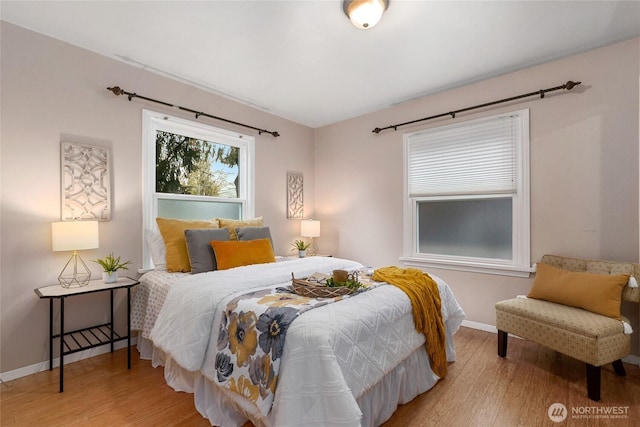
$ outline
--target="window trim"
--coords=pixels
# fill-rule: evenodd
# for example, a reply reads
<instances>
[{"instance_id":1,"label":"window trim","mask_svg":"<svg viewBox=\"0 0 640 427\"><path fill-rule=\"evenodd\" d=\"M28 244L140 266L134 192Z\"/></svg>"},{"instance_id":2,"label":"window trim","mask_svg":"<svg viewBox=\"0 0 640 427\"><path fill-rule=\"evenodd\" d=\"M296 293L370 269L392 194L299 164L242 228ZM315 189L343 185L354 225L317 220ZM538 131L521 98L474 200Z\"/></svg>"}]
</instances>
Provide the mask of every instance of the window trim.
<instances>
[{"instance_id":1,"label":"window trim","mask_svg":"<svg viewBox=\"0 0 640 427\"><path fill-rule=\"evenodd\" d=\"M150 251L146 240L146 230L157 230L156 220L158 194L155 190L155 139L156 131L161 130L172 132L179 130L186 134L197 138L241 147L240 154L240 164L245 165L241 170L244 175L240 182L240 198L221 198L192 195L173 195L168 193L161 199L176 199L205 200L240 203L243 218L251 218L255 216L255 137L226 130L202 123L181 118L150 110L142 109L142 140L143 222L143 269L149 268L152 264Z\"/></svg>"},{"instance_id":2,"label":"window trim","mask_svg":"<svg viewBox=\"0 0 640 427\"><path fill-rule=\"evenodd\" d=\"M409 197L409 177L408 150L410 137L422 131L407 133L403 135L403 194L404 198L403 219L403 255L398 259L408 266L444 269L521 277L528 277L535 269L531 266L530 253L530 160L529 109L524 109L467 121L444 127L467 125L476 121L482 121L502 117L506 115L516 115L520 118L521 132L521 141L517 146L518 184L516 193L508 196L513 198L513 227L512 231L513 247L513 260L505 260L433 254L423 254L418 252L417 225L417 202L425 200L455 200L481 198L486 195L452 195L425 197ZM496 197L500 195L493 194L485 197Z\"/></svg>"}]
</instances>

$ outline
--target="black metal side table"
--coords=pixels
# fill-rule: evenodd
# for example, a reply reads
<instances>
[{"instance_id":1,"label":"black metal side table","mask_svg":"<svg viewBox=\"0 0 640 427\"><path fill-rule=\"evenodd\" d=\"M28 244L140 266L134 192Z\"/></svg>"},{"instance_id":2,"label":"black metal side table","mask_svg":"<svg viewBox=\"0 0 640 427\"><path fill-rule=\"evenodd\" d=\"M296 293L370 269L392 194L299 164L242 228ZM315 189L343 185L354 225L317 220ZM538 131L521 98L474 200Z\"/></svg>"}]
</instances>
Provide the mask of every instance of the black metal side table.
<instances>
[{"instance_id":1,"label":"black metal side table","mask_svg":"<svg viewBox=\"0 0 640 427\"><path fill-rule=\"evenodd\" d=\"M35 289L35 293L41 298L49 298L49 349L50 359L49 370L53 370L53 342L55 338L59 338L60 345L59 350L60 363L59 368L59 391L63 393L64 365L64 356L84 350L109 344L112 353L114 349L114 343L123 340L127 339L127 357L128 369L131 369L131 352L130 307L131 288L139 284L139 281L129 278L120 278L116 283L106 283L102 280L91 280L88 285L81 287L65 288L59 285L51 285ZM64 299L79 295L110 291L110 322L68 332L64 330ZM127 289L127 336L118 335L114 330L114 291L123 288ZM60 332L54 336L53 329L53 300L58 298L60 306Z\"/></svg>"}]
</instances>

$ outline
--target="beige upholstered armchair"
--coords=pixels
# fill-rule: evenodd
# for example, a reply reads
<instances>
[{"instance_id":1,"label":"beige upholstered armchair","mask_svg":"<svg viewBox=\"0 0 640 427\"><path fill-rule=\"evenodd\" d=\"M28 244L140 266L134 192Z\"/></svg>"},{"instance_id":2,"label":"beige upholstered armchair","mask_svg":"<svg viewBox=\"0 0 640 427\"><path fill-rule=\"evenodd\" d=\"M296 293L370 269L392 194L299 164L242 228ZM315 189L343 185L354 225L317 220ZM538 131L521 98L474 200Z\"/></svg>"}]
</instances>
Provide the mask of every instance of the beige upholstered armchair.
<instances>
[{"instance_id":1,"label":"beige upholstered armchair","mask_svg":"<svg viewBox=\"0 0 640 427\"><path fill-rule=\"evenodd\" d=\"M623 322L627 320L619 315L621 300L640 302L640 291L637 286L640 276L640 264L570 258L546 255L542 259L545 272L541 274L540 263L534 284L528 298L516 298L496 303L496 326L498 330L498 355L506 358L508 334L512 334L535 342L586 363L588 397L595 401L600 401L601 366L612 362L616 375L626 375L621 359L630 354L631 344L630 325L625 326ZM542 290L543 300L534 294ZM601 293L594 296L589 294L593 290ZM554 293L559 289L559 297Z\"/></svg>"}]
</instances>

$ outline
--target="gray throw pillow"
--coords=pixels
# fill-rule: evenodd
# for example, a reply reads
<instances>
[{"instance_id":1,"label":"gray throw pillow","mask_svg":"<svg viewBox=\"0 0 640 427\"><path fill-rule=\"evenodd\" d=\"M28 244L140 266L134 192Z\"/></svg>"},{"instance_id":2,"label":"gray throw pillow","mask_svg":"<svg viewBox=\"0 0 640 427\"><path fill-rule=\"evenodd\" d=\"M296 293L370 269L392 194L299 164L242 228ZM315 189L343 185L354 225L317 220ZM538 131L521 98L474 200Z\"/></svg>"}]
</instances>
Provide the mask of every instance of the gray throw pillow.
<instances>
[{"instance_id":1,"label":"gray throw pillow","mask_svg":"<svg viewBox=\"0 0 640 427\"><path fill-rule=\"evenodd\" d=\"M229 231L225 228L208 228L204 229L187 229L184 231L191 268L191 273L195 274L210 271L217 270L217 265L213 249L210 244L211 240L225 241L229 241Z\"/></svg>"},{"instance_id":2,"label":"gray throw pillow","mask_svg":"<svg viewBox=\"0 0 640 427\"><path fill-rule=\"evenodd\" d=\"M273 242L271 237L270 230L268 226L250 226L248 227L239 227L235 228L236 233L239 241L255 240L258 239L269 238L273 249Z\"/></svg>"}]
</instances>

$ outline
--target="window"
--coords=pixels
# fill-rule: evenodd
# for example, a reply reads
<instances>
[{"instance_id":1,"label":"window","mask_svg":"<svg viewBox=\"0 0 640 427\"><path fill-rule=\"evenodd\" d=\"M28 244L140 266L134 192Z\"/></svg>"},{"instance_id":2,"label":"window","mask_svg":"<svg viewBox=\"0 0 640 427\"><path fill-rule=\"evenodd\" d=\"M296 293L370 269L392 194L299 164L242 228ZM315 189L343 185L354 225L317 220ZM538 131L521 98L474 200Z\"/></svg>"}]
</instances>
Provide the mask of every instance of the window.
<instances>
[{"instance_id":1,"label":"window","mask_svg":"<svg viewBox=\"0 0 640 427\"><path fill-rule=\"evenodd\" d=\"M156 230L155 217L189 219L206 219L218 217L240 219L254 216L254 138L203 124L143 109L143 224L145 230ZM152 266L146 240L143 244L143 268Z\"/></svg>"},{"instance_id":2,"label":"window","mask_svg":"<svg viewBox=\"0 0 640 427\"><path fill-rule=\"evenodd\" d=\"M405 180L404 247L402 261L409 265L444 268L499 274L526 276L532 271L530 264L529 177L529 126L528 109L404 135Z\"/></svg>"}]
</instances>

